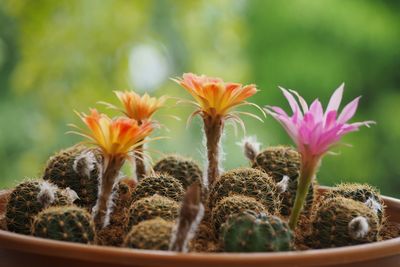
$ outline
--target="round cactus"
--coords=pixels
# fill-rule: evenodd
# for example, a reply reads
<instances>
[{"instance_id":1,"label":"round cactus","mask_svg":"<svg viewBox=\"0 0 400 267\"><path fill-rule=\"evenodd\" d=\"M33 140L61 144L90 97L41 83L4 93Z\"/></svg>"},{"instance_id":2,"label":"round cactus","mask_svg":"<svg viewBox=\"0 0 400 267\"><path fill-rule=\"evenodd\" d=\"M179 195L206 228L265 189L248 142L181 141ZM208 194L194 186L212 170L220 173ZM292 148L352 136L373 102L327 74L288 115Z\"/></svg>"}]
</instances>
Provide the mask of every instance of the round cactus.
<instances>
[{"instance_id":1,"label":"round cactus","mask_svg":"<svg viewBox=\"0 0 400 267\"><path fill-rule=\"evenodd\" d=\"M175 201L168 198L157 195L153 195L153 196L145 198L140 199L132 204L129 211L129 216L128 229L142 221L152 219L158 217L168 221L173 221L178 217L179 211L179 204Z\"/></svg>"},{"instance_id":2,"label":"round cactus","mask_svg":"<svg viewBox=\"0 0 400 267\"><path fill-rule=\"evenodd\" d=\"M82 243L90 244L94 243L95 233L94 224L90 215L87 210L74 206L66 206L64 207L51 207L44 210L36 216L33 222L31 231L32 235L39 237L63 241Z\"/></svg>"},{"instance_id":3,"label":"round cactus","mask_svg":"<svg viewBox=\"0 0 400 267\"><path fill-rule=\"evenodd\" d=\"M251 211L246 211L230 217L222 227L221 241L223 245L224 251L231 252L257 252L280 251L287 251L292 249L293 245L293 234L286 223L277 217L263 213L258 214Z\"/></svg>"},{"instance_id":4,"label":"round cactus","mask_svg":"<svg viewBox=\"0 0 400 267\"><path fill-rule=\"evenodd\" d=\"M201 170L197 163L192 160L176 155L172 155L161 159L155 164L153 168L155 172L162 173L166 173L172 176L181 182L185 189L193 183L197 181L201 181L203 175Z\"/></svg>"},{"instance_id":5,"label":"round cactus","mask_svg":"<svg viewBox=\"0 0 400 267\"><path fill-rule=\"evenodd\" d=\"M139 249L156 250L168 250L172 232L174 226L173 222L166 221L160 218L157 218L141 222L134 226L126 237L124 241L124 246L127 247Z\"/></svg>"},{"instance_id":6,"label":"round cactus","mask_svg":"<svg viewBox=\"0 0 400 267\"><path fill-rule=\"evenodd\" d=\"M249 210L259 213L265 211L265 207L258 201L253 198L239 195L234 195L232 196L226 197L219 201L212 211L212 217L211 217L216 235L218 235L220 227L228 218L228 217L244 211Z\"/></svg>"},{"instance_id":7,"label":"round cactus","mask_svg":"<svg viewBox=\"0 0 400 267\"><path fill-rule=\"evenodd\" d=\"M289 216L295 200L301 161L301 155L293 148L285 146L277 146L275 147L270 147L259 153L255 157L252 163L252 168L258 168L266 172L278 184L278 188L281 192L282 200L281 210L280 211L282 215ZM314 198L314 185L311 183L304 207L304 212L310 213Z\"/></svg>"},{"instance_id":8,"label":"round cactus","mask_svg":"<svg viewBox=\"0 0 400 267\"><path fill-rule=\"evenodd\" d=\"M327 198L320 204L312 221L312 233L309 242L312 247L317 248L337 247L367 243L377 241L379 236L379 222L376 213L362 203L351 199L340 197L334 198Z\"/></svg>"},{"instance_id":9,"label":"round cactus","mask_svg":"<svg viewBox=\"0 0 400 267\"><path fill-rule=\"evenodd\" d=\"M89 208L92 208L95 204L98 192L98 177L102 170L102 157L98 150L94 149L90 149L82 145L77 145L61 151L52 156L48 161L44 172L43 179L51 182L57 185L61 188L65 188L68 187L72 189L78 194L79 198L76 202L77 205Z\"/></svg>"},{"instance_id":10,"label":"round cactus","mask_svg":"<svg viewBox=\"0 0 400 267\"><path fill-rule=\"evenodd\" d=\"M71 193L75 193L71 190L60 190L57 186L46 181L32 180L28 180L17 185L10 195L6 210L6 219L7 229L10 231L25 234L30 234L31 225L34 217L37 214L42 210L50 206L67 205L74 203L75 197Z\"/></svg>"},{"instance_id":11,"label":"round cactus","mask_svg":"<svg viewBox=\"0 0 400 267\"><path fill-rule=\"evenodd\" d=\"M343 184L336 185L335 189L329 192L324 196L328 198L340 196L358 201L363 203L374 211L377 215L381 224L384 219L384 204L379 192L377 189L367 184L349 183L341 183Z\"/></svg>"},{"instance_id":12,"label":"round cactus","mask_svg":"<svg viewBox=\"0 0 400 267\"><path fill-rule=\"evenodd\" d=\"M279 195L277 192L276 184L269 175L262 171L250 168L239 168L224 173L220 177L213 185L210 192L209 203L210 208L213 208L222 198L233 195L241 195L253 197L264 205L271 214L279 211L280 207L280 202Z\"/></svg>"},{"instance_id":13,"label":"round cactus","mask_svg":"<svg viewBox=\"0 0 400 267\"><path fill-rule=\"evenodd\" d=\"M178 180L171 176L166 174L160 174L152 176L148 176L140 180L135 189L133 193L133 200L136 201L142 198L149 197L153 195L157 194L161 196L167 197L179 202L183 199L184 191L182 184Z\"/></svg>"}]
</instances>

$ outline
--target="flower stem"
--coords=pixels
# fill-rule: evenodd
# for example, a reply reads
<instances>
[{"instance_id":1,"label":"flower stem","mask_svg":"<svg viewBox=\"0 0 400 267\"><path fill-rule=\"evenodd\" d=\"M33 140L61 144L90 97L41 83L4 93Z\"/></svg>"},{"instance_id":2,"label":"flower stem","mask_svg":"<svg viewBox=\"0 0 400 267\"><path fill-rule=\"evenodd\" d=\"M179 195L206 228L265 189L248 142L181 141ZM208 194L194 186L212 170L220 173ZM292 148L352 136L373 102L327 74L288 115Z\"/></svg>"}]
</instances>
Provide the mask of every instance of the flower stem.
<instances>
[{"instance_id":1,"label":"flower stem","mask_svg":"<svg viewBox=\"0 0 400 267\"><path fill-rule=\"evenodd\" d=\"M110 156L108 163L104 172L100 179L99 192L98 198L93 212L94 220L97 229L103 229L106 219L107 212L111 207L112 200L111 200L113 188L118 176L118 174L125 160L125 156Z\"/></svg>"},{"instance_id":2,"label":"flower stem","mask_svg":"<svg viewBox=\"0 0 400 267\"><path fill-rule=\"evenodd\" d=\"M219 175L219 145L223 129L223 120L221 116L216 116L204 115L203 117L205 134L206 136L207 155L208 163L207 177L208 181L207 182L208 188L210 188Z\"/></svg>"},{"instance_id":3,"label":"flower stem","mask_svg":"<svg viewBox=\"0 0 400 267\"><path fill-rule=\"evenodd\" d=\"M307 196L310 186L318 168L320 160L319 158L312 158L308 160L302 160L300 175L298 179L298 183L294 205L289 219L289 226L293 231L297 225L297 223L304 205L305 200Z\"/></svg>"},{"instance_id":4,"label":"flower stem","mask_svg":"<svg viewBox=\"0 0 400 267\"><path fill-rule=\"evenodd\" d=\"M136 171L136 175L138 180L142 179L146 174L146 169L144 161L143 152L143 145L139 145L135 150L135 159Z\"/></svg>"}]
</instances>

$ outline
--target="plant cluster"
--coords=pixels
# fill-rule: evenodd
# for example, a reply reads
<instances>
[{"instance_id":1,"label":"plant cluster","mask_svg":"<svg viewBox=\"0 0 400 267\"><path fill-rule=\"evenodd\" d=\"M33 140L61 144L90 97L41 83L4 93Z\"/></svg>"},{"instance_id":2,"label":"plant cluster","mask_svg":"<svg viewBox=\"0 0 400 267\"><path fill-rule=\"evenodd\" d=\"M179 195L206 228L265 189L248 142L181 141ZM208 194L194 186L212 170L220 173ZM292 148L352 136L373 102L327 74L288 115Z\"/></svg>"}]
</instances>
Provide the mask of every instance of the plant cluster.
<instances>
[{"instance_id":1,"label":"plant cluster","mask_svg":"<svg viewBox=\"0 0 400 267\"><path fill-rule=\"evenodd\" d=\"M152 165L144 144L161 137L149 137L161 124L152 117L166 103L167 95L157 98L126 91L115 92L123 108L103 102L106 107L122 112L121 116L111 117L94 109L88 114L77 112L87 129L73 125L77 130L73 132L86 138L87 143L73 146L55 154L47 161L42 180L27 180L15 187L9 198L6 213L6 222L8 231L65 241L153 250L189 251L266 252L295 250L305 246L309 248L323 248L345 246L378 241L385 226L385 206L377 189L365 184L341 184L325 193L319 193L316 175L324 155L331 152L345 134L356 131L362 126L371 126L372 121L349 123L357 109L359 98L351 102L339 113L344 86L340 86L333 94L325 111L317 99L309 106L297 92L281 88L293 112L290 116L280 107L268 106L263 109L245 100L257 92L256 86L225 82L221 79L188 73L174 80L193 96L194 101L178 100L193 104L196 109L189 118L199 115L203 121L206 152L206 166L204 170L193 160L179 155L166 155ZM269 114L281 124L293 140L297 148L282 145L268 147L261 151L255 138L245 138L241 143L245 155L249 160L249 166L223 171L221 167L221 140L227 120L244 127L241 114L263 121L256 114L234 110L243 105L255 107L264 115ZM132 164L136 172L126 175L122 173L123 164ZM299 227L308 228L307 235L299 232Z\"/></svg>"}]
</instances>

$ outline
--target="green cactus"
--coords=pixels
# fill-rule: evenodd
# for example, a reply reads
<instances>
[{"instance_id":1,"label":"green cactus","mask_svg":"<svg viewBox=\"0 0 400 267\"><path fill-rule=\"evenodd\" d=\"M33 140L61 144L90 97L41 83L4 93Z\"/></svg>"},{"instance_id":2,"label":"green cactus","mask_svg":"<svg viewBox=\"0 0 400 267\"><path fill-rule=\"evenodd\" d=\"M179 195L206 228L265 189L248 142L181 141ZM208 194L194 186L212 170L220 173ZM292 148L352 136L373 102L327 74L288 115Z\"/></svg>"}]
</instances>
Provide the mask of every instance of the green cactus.
<instances>
[{"instance_id":1,"label":"green cactus","mask_svg":"<svg viewBox=\"0 0 400 267\"><path fill-rule=\"evenodd\" d=\"M167 197L179 202L183 199L184 191L182 184L178 180L171 176L166 174L155 174L157 175L147 176L140 180L135 189L133 193L133 201L137 201L141 198L149 197L155 194L162 196Z\"/></svg>"},{"instance_id":2,"label":"green cactus","mask_svg":"<svg viewBox=\"0 0 400 267\"><path fill-rule=\"evenodd\" d=\"M155 164L153 168L155 172L162 173L166 173L172 176L181 182L185 189L193 183L197 181L201 181L203 175L201 170L197 163L190 159L185 158L178 155L170 155L160 160Z\"/></svg>"},{"instance_id":3,"label":"green cactus","mask_svg":"<svg viewBox=\"0 0 400 267\"><path fill-rule=\"evenodd\" d=\"M172 232L174 226L174 222L166 221L160 218L156 218L149 220L143 221L133 227L129 233L126 237L124 241L124 246L137 249L158 250L168 250Z\"/></svg>"},{"instance_id":4,"label":"green cactus","mask_svg":"<svg viewBox=\"0 0 400 267\"><path fill-rule=\"evenodd\" d=\"M239 168L224 173L220 177L213 185L210 191L209 204L211 210L222 198L233 195L242 195L250 197L253 197L264 205L271 214L279 211L280 207L280 199L277 190L276 184L269 175L262 171L251 168Z\"/></svg>"},{"instance_id":5,"label":"green cactus","mask_svg":"<svg viewBox=\"0 0 400 267\"><path fill-rule=\"evenodd\" d=\"M59 152L52 156L48 161L42 178L51 182L57 185L61 188L65 188L68 187L72 189L78 194L79 198L76 202L77 205L91 209L95 205L98 192L98 177L102 170L102 157L100 152L96 149L90 149L82 145L76 145Z\"/></svg>"},{"instance_id":6,"label":"green cactus","mask_svg":"<svg viewBox=\"0 0 400 267\"><path fill-rule=\"evenodd\" d=\"M342 183L337 185L334 189L325 194L325 197L328 198L340 196L358 201L363 203L372 209L377 215L381 224L385 220L384 211L384 204L379 191L375 188L367 184L349 183Z\"/></svg>"},{"instance_id":7,"label":"green cactus","mask_svg":"<svg viewBox=\"0 0 400 267\"><path fill-rule=\"evenodd\" d=\"M94 224L90 214L89 214L87 210L74 206L66 206L64 207L50 207L40 212L34 219L31 231L32 235L39 237L63 241L91 244L94 244L95 234Z\"/></svg>"},{"instance_id":8,"label":"green cactus","mask_svg":"<svg viewBox=\"0 0 400 267\"><path fill-rule=\"evenodd\" d=\"M229 216L242 212L246 210L250 210L258 213L265 211L265 207L260 202L253 198L240 195L234 195L226 197L219 201L212 211L211 220L212 221L215 233L218 236L221 225L227 220Z\"/></svg>"},{"instance_id":9,"label":"green cactus","mask_svg":"<svg viewBox=\"0 0 400 267\"><path fill-rule=\"evenodd\" d=\"M292 249L293 245L293 234L286 223L277 217L263 213L258 214L252 211L246 211L230 217L222 227L221 240L225 252L252 252L287 251Z\"/></svg>"},{"instance_id":10,"label":"green cactus","mask_svg":"<svg viewBox=\"0 0 400 267\"><path fill-rule=\"evenodd\" d=\"M6 219L7 229L10 231L23 234L30 234L31 225L34 217L37 214L42 210L50 206L64 205L68 205L74 202L76 195L73 191L68 189L64 190L60 190L57 186L46 181L34 180L29 180L23 182L16 186L9 197L5 215Z\"/></svg>"},{"instance_id":11,"label":"green cactus","mask_svg":"<svg viewBox=\"0 0 400 267\"><path fill-rule=\"evenodd\" d=\"M150 197L140 199L132 204L129 211L129 220L127 229L131 229L132 226L137 224L142 221L152 219L158 217L168 221L173 221L178 217L180 205L177 202L166 197L163 197L156 194Z\"/></svg>"},{"instance_id":12,"label":"green cactus","mask_svg":"<svg viewBox=\"0 0 400 267\"><path fill-rule=\"evenodd\" d=\"M278 188L281 192L282 202L280 213L284 216L289 216L295 200L298 182L297 180L300 172L301 156L295 149L285 146L277 146L273 147L270 147L257 154L252 162L252 168L258 168L266 172L278 184ZM314 184L311 183L304 207L304 211L307 215L311 210L314 199Z\"/></svg>"},{"instance_id":13,"label":"green cactus","mask_svg":"<svg viewBox=\"0 0 400 267\"><path fill-rule=\"evenodd\" d=\"M351 199L340 197L324 199L318 207L312 221L312 234L308 238L310 246L314 248L320 248L339 247L373 242L378 240L379 236L379 222L376 213L364 204Z\"/></svg>"}]
</instances>

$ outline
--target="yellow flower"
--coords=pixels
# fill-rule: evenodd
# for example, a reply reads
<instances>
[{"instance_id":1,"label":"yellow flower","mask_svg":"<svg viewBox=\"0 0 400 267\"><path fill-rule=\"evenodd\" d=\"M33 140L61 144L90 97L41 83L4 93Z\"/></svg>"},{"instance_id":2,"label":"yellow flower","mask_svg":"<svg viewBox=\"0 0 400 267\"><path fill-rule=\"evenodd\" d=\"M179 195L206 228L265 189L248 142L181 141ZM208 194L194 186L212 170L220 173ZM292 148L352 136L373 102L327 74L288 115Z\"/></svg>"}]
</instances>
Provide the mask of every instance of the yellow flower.
<instances>
[{"instance_id":1,"label":"yellow flower","mask_svg":"<svg viewBox=\"0 0 400 267\"><path fill-rule=\"evenodd\" d=\"M84 113L77 113L89 130L86 132L75 126L81 131L77 132L71 132L88 138L94 144L98 146L103 150L105 154L110 156L117 155L124 155L136 147L142 144L143 140L152 132L153 128L151 122L145 121L140 126L136 120L124 117L119 117L112 119L107 116L107 115L99 113L96 109L90 109L90 113L88 116Z\"/></svg>"},{"instance_id":2,"label":"yellow flower","mask_svg":"<svg viewBox=\"0 0 400 267\"><path fill-rule=\"evenodd\" d=\"M244 102L244 100L258 92L254 84L244 86L238 83L225 83L222 79L218 78L208 77L204 75L199 76L191 73L184 73L182 79L173 79L189 92L197 102L196 104L199 108L201 112L211 116L226 116L230 109Z\"/></svg>"},{"instance_id":3,"label":"yellow flower","mask_svg":"<svg viewBox=\"0 0 400 267\"><path fill-rule=\"evenodd\" d=\"M134 119L140 122L150 119L157 110L162 107L167 99L167 97L163 96L159 98L151 97L146 93L142 96L132 91L115 91L115 93L118 98L123 105L124 109L123 111L128 118ZM111 107L116 108L110 105L108 105Z\"/></svg>"}]
</instances>

